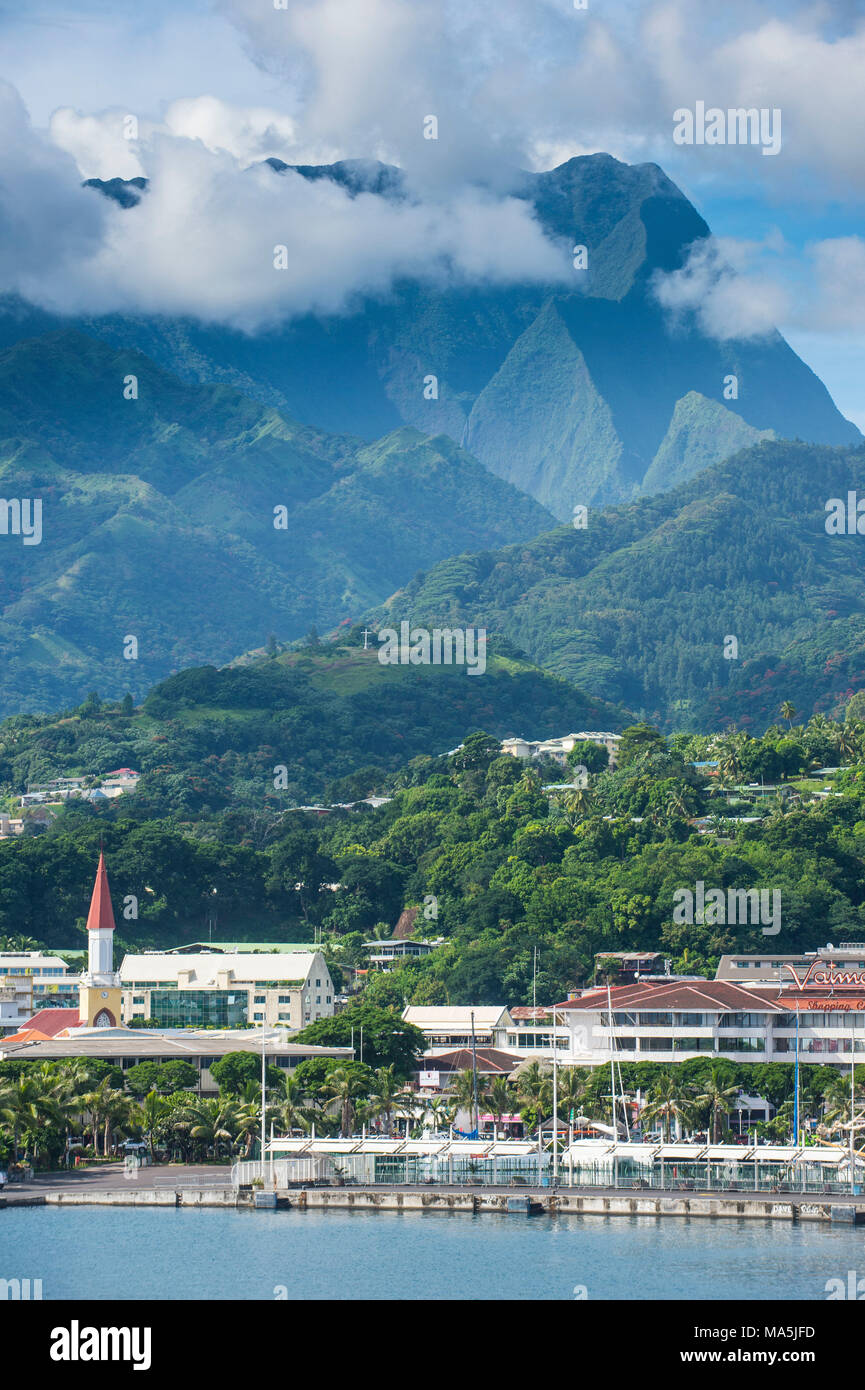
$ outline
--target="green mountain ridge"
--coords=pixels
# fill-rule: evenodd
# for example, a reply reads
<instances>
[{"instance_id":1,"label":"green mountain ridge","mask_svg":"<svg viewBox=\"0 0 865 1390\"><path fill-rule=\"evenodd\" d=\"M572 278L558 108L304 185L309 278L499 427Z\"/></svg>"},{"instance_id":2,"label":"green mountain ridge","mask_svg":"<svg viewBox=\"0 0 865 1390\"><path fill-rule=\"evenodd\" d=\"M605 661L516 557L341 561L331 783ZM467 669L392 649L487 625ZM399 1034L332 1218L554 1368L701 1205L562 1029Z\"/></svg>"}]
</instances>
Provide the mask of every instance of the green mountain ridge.
<instances>
[{"instance_id":1,"label":"green mountain ridge","mask_svg":"<svg viewBox=\"0 0 865 1390\"><path fill-rule=\"evenodd\" d=\"M823 385L776 331L758 339L711 340L688 315L672 324L655 296L657 277L678 270L711 230L686 197L656 164L627 165L602 153L574 158L548 172L524 175L511 194L524 200L569 267L574 246L586 246L588 268L573 270L573 283L436 286L405 280L341 318L304 316L256 336L188 319L111 314L79 321L84 332L123 347L133 345L186 381L222 382L309 426L370 441L407 424L433 437L443 433L470 450L486 467L567 520L576 504L601 505L656 491L728 456L748 441L729 419L712 440L710 423L692 435L682 429L682 405L695 393L720 406L751 430L832 445L855 445L862 436L838 411ZM367 159L291 169L280 160L268 160L275 180L296 172L308 179L333 181L349 191L403 202L412 196L400 170ZM0 344L60 325L52 316L7 298L0 307ZM133 219L147 186L113 179L82 189L82 197L112 196ZM738 398L724 401L725 379L737 377ZM438 394L429 398L423 384L436 376Z\"/></svg>"},{"instance_id":2,"label":"green mountain ridge","mask_svg":"<svg viewBox=\"0 0 865 1390\"><path fill-rule=\"evenodd\" d=\"M389 622L409 614L415 622L480 625L515 642L534 661L591 693L619 702L666 728L720 727L729 723L756 730L776 719L781 700L790 699L800 712L835 712L865 680L865 560L858 536L829 536L825 527L827 501L862 486L865 452L771 440L750 447L663 495L589 514L587 529L561 528L521 545L444 560L372 613L369 621ZM737 657L724 658L725 638L733 636L739 645Z\"/></svg>"},{"instance_id":3,"label":"green mountain ridge","mask_svg":"<svg viewBox=\"0 0 865 1390\"><path fill-rule=\"evenodd\" d=\"M0 535L5 558L0 580L0 710L43 709L76 700L96 686L105 696L142 695L161 677L188 664L228 660L271 632L295 641L313 625L332 626L381 601L415 572L454 552L529 537L553 523L551 514L487 470L447 437L429 439L406 426L371 444L305 427L223 385L212 387L181 381L137 352L120 350L69 329L18 343L0 355L0 488L5 498L40 498L42 505L42 541L28 546L15 534ZM138 638L138 660L123 659L124 639ZM137 378L137 399L124 399L124 382Z\"/></svg>"}]
</instances>

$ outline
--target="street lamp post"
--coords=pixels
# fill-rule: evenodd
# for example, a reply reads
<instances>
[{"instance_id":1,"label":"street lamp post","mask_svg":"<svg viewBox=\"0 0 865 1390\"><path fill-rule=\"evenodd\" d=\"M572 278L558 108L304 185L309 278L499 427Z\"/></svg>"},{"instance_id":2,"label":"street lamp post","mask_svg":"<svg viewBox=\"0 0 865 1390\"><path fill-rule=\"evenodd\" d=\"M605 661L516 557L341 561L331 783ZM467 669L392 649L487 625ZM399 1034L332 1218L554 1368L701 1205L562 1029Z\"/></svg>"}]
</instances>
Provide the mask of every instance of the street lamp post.
<instances>
[{"instance_id":1,"label":"street lamp post","mask_svg":"<svg viewBox=\"0 0 865 1390\"><path fill-rule=\"evenodd\" d=\"M474 1126L475 1137L479 1137L478 1081L477 1072L476 1046L475 1029L475 1016L473 1010L470 1015L471 1021L472 1058Z\"/></svg>"},{"instance_id":2,"label":"street lamp post","mask_svg":"<svg viewBox=\"0 0 865 1390\"><path fill-rule=\"evenodd\" d=\"M557 1017L555 1006L553 1006L553 1189L556 1190L558 1179L558 1096L557 1092L558 1082L557 1041L556 1033Z\"/></svg>"},{"instance_id":3,"label":"street lamp post","mask_svg":"<svg viewBox=\"0 0 865 1390\"><path fill-rule=\"evenodd\" d=\"M261 1176L263 1182L265 1174L266 1117L266 1023L262 1023L261 1088Z\"/></svg>"}]
</instances>

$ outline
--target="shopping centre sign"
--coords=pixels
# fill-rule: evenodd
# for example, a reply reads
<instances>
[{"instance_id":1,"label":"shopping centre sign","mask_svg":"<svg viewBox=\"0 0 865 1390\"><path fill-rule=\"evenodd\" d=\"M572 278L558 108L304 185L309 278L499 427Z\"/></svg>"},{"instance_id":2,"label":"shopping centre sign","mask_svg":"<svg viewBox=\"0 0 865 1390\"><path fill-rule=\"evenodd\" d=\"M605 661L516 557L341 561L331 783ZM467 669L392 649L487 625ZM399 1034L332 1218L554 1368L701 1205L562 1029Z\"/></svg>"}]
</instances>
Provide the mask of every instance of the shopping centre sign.
<instances>
[{"instance_id":1,"label":"shopping centre sign","mask_svg":"<svg viewBox=\"0 0 865 1390\"><path fill-rule=\"evenodd\" d=\"M865 991L865 970L839 970L815 960L804 975L800 975L796 967L785 962L783 968L792 975L795 989L801 992L811 989L827 990L833 992L837 989L848 990ZM826 1002L821 1000L821 1006Z\"/></svg>"}]
</instances>

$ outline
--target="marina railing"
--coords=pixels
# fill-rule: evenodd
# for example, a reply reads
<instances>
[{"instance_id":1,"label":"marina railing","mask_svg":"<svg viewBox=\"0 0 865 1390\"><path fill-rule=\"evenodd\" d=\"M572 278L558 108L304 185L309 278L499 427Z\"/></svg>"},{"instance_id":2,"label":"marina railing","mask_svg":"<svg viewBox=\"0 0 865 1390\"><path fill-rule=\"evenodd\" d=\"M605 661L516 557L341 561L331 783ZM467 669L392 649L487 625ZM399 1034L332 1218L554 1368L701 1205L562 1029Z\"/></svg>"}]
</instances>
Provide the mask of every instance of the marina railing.
<instances>
[{"instance_id":1,"label":"marina railing","mask_svg":"<svg viewBox=\"0 0 865 1390\"><path fill-rule=\"evenodd\" d=\"M479 1142L473 1153L471 1141L425 1143L375 1140L293 1141L290 1152L275 1150L262 1161L235 1163L230 1178L235 1187L253 1184L276 1190L308 1185L484 1187L548 1187L555 1182L560 1189L698 1191L816 1195L858 1195L865 1192L865 1165L857 1160L851 1183L849 1159L844 1150L826 1147L798 1149L764 1146L749 1150L728 1146L679 1146L598 1145L591 1154L578 1146L559 1154L556 1172L552 1154L527 1143ZM718 1154L722 1147L734 1148L733 1153Z\"/></svg>"}]
</instances>

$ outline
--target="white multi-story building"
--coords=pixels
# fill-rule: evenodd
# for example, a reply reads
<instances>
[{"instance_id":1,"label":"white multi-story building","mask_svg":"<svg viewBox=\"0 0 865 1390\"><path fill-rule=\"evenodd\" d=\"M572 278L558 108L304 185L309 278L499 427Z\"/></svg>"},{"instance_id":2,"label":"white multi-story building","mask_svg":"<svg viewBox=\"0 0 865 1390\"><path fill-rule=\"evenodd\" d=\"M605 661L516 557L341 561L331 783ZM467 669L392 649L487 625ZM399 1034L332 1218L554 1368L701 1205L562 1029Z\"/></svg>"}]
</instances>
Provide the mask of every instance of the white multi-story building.
<instances>
[{"instance_id":1,"label":"white multi-story building","mask_svg":"<svg viewBox=\"0 0 865 1390\"><path fill-rule=\"evenodd\" d=\"M509 1009L510 1024L506 1036L507 1051L524 1058L549 1059L554 1056L554 1046L560 1059L568 1052L570 1045L570 1034L561 1014L558 1014L555 1029L553 1025L553 1009L546 1006L514 1006Z\"/></svg>"},{"instance_id":2,"label":"white multi-story building","mask_svg":"<svg viewBox=\"0 0 865 1390\"><path fill-rule=\"evenodd\" d=\"M427 1054L448 1052L458 1048L471 1047L473 1034L475 1047L495 1048L507 1051L507 1035L511 1020L508 1010L501 1006L407 1006L402 1013L403 1020L419 1028L426 1036L428 1043Z\"/></svg>"},{"instance_id":3,"label":"white multi-story building","mask_svg":"<svg viewBox=\"0 0 865 1390\"><path fill-rule=\"evenodd\" d=\"M6 1036L17 1033L19 1029L33 1014L33 993L32 978L25 976L11 976L0 973L0 1036Z\"/></svg>"},{"instance_id":4,"label":"white multi-story building","mask_svg":"<svg viewBox=\"0 0 865 1390\"><path fill-rule=\"evenodd\" d=\"M611 765L615 764L620 736L614 733L594 731L584 731L546 740L528 740L521 738L509 738L502 741L501 752L527 760L545 756L564 766L568 755L578 742L592 742L607 749Z\"/></svg>"},{"instance_id":5,"label":"white multi-story building","mask_svg":"<svg viewBox=\"0 0 865 1390\"><path fill-rule=\"evenodd\" d=\"M0 951L0 977L27 977L31 980L34 1006L40 1008L55 1002L53 996L77 992L77 972L70 970L70 966L58 956L45 954L37 950L24 952Z\"/></svg>"},{"instance_id":6,"label":"white multi-story building","mask_svg":"<svg viewBox=\"0 0 865 1390\"><path fill-rule=\"evenodd\" d=\"M334 985L321 951L300 947L295 950L264 953L220 951L216 946L193 953L153 952L125 956L120 967L123 1022L134 1028L136 1019L156 1019L163 1027L239 1027L264 1025L297 1031L334 1013Z\"/></svg>"},{"instance_id":7,"label":"white multi-story building","mask_svg":"<svg viewBox=\"0 0 865 1390\"><path fill-rule=\"evenodd\" d=\"M820 965L803 971L791 966L785 982L747 988L724 981L657 981L589 990L554 1007L555 1019L569 1030L566 1062L582 1065L602 1065L613 1055L623 1061L675 1062L706 1054L741 1062L794 1062L798 1050L799 1061L845 1066L865 1055L865 972Z\"/></svg>"}]
</instances>

